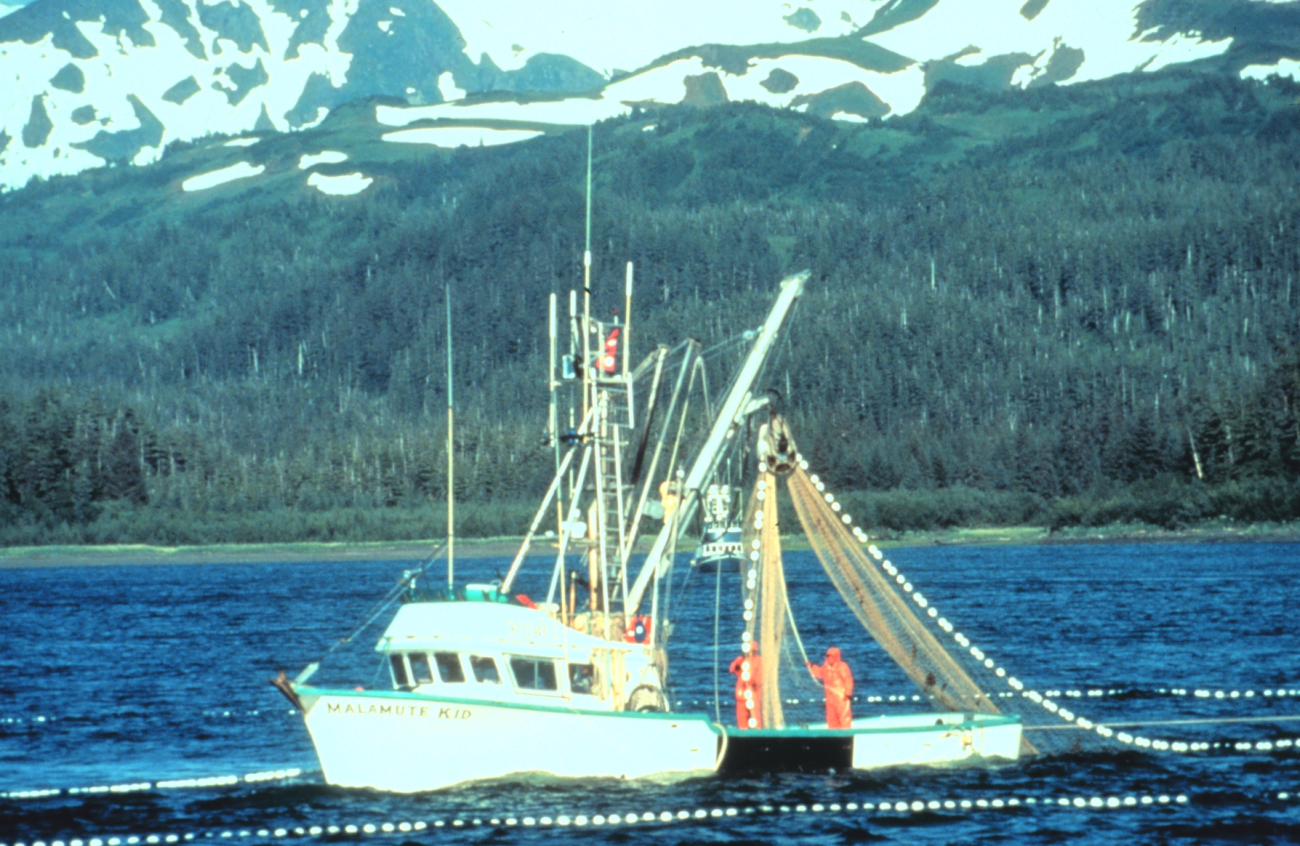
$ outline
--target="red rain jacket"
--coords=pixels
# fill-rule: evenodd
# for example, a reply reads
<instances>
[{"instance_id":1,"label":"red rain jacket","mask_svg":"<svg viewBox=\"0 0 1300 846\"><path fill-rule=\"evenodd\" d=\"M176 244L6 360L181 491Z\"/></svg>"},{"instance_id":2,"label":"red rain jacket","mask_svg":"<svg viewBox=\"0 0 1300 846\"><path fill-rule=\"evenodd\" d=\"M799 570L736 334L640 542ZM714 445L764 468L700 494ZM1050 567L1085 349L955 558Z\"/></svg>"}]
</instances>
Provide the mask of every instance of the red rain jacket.
<instances>
[{"instance_id":1,"label":"red rain jacket","mask_svg":"<svg viewBox=\"0 0 1300 846\"><path fill-rule=\"evenodd\" d=\"M828 650L825 662L821 666L807 663L812 675L824 681L827 726L831 729L851 729L851 709L850 702L854 683L852 673L848 665L840 659L840 651L833 647Z\"/></svg>"},{"instance_id":2,"label":"red rain jacket","mask_svg":"<svg viewBox=\"0 0 1300 846\"><path fill-rule=\"evenodd\" d=\"M742 729L751 728L748 721L751 716L755 721L753 728L762 728L762 722L760 701L762 678L762 663L759 655L746 656L742 655L736 658L730 665L730 671L737 676L735 692L737 726ZM749 680L745 680L743 676L744 671L743 663L749 661ZM751 692L752 699L746 699L745 694L747 690Z\"/></svg>"}]
</instances>

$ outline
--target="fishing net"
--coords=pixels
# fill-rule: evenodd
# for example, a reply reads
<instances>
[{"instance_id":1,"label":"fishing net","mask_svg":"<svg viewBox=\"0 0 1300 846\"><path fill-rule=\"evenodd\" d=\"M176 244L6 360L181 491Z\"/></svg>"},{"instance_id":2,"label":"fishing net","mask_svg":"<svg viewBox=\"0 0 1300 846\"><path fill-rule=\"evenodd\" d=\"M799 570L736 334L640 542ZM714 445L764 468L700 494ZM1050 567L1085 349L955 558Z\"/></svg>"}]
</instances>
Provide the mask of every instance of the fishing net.
<instances>
[{"instance_id":1,"label":"fishing net","mask_svg":"<svg viewBox=\"0 0 1300 846\"><path fill-rule=\"evenodd\" d=\"M760 472L746 510L742 538L747 559L741 566L743 618L745 625L741 648L750 665L763 668L753 675L762 680L755 687L760 709L762 728L781 728L785 726L781 689L780 655L784 639L785 609L788 602L780 550L779 526L775 495L775 476L769 472Z\"/></svg>"},{"instance_id":2,"label":"fishing net","mask_svg":"<svg viewBox=\"0 0 1300 846\"><path fill-rule=\"evenodd\" d=\"M745 514L744 547L747 558L741 570L745 628L742 644L745 656L761 658L762 677L752 694L761 706L763 728L820 723L821 695L804 664L807 659L788 601L777 505L777 476L785 475L787 489L811 549L857 620L924 695L916 697L937 710L984 714L1015 713L1025 728L1021 754L1096 752L1127 747L1158 752L1194 753L1213 748L1252 748L1250 743L1161 739L1119 729L1155 723L1094 721L1074 712L1060 690L1037 691L1027 687L946 619L868 540L799 455L781 417L775 416L759 432L758 476ZM1272 743L1262 743L1255 749L1273 749ZM1064 696L1082 696L1079 691L1067 691Z\"/></svg>"},{"instance_id":3,"label":"fishing net","mask_svg":"<svg viewBox=\"0 0 1300 846\"><path fill-rule=\"evenodd\" d=\"M824 498L803 468L797 466L789 475L787 485L800 520L815 554L850 608L870 634L918 687L945 710L993 714L1000 713L998 708L934 637L883 573L875 567L859 543L845 527L840 515Z\"/></svg>"},{"instance_id":4,"label":"fishing net","mask_svg":"<svg viewBox=\"0 0 1300 846\"><path fill-rule=\"evenodd\" d=\"M788 475L787 487L811 547L848 606L868 632L922 692L933 707L947 711L999 714L1002 710L992 701L989 690L999 686L995 678L976 680L986 668L974 657L970 668L963 667L956 657L941 645L924 620L912 609L917 593L911 593L912 603L898 590L898 582L906 583L901 576L891 580L873 561L847 527L851 523L821 484L814 481L800 463ZM1039 750L1024 737L1021 751L1029 755Z\"/></svg>"},{"instance_id":5,"label":"fishing net","mask_svg":"<svg viewBox=\"0 0 1300 846\"><path fill-rule=\"evenodd\" d=\"M784 696L792 681L807 698L808 673L786 644L787 629L792 628L781 553L776 481L777 474L785 475L791 500L812 550L853 614L902 671L919 687L928 703L937 710L989 714L1002 713L987 691L998 686L981 677L985 668L975 660L963 663L943 646L912 607L918 596L912 591L905 596L891 578L876 565L849 528L851 521L819 482L810 476L781 417L775 415L759 434L759 471L745 518L745 547L749 560L745 573L744 605L747 624L745 643L763 657L765 671L761 691L764 728L785 727ZM1024 752L1037 751L1026 740Z\"/></svg>"},{"instance_id":6,"label":"fishing net","mask_svg":"<svg viewBox=\"0 0 1300 846\"><path fill-rule=\"evenodd\" d=\"M806 659L790 609L780 538L781 528L778 509L777 473L788 470L790 456L780 451L780 434L770 435L765 426L760 432L760 445L769 443L779 446L761 447L758 474L744 517L742 538L746 559L741 569L742 583L741 597L745 624L742 647L749 650L746 654L759 656L762 669L761 683L755 693L760 704L763 728L783 728L790 724L810 724L820 722L823 716L821 688L806 668Z\"/></svg>"}]
</instances>

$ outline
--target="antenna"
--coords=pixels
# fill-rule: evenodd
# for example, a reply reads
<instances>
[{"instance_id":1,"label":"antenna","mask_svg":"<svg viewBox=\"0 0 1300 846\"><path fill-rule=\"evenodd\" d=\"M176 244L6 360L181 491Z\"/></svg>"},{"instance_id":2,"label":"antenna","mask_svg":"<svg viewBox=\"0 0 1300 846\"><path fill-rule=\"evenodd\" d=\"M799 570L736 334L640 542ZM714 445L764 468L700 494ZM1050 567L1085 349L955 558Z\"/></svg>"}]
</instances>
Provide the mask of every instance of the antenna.
<instances>
[{"instance_id":1,"label":"antenna","mask_svg":"<svg viewBox=\"0 0 1300 846\"><path fill-rule=\"evenodd\" d=\"M558 418L556 393L558 386L556 375L557 337L557 293L551 292L549 299L549 373L548 377L550 401L549 408L548 433L553 446L557 478L560 472L561 454L558 430ZM557 498L557 533L563 530L563 491L559 490Z\"/></svg>"},{"instance_id":2,"label":"antenna","mask_svg":"<svg viewBox=\"0 0 1300 846\"><path fill-rule=\"evenodd\" d=\"M592 259L591 246L591 209L592 195L591 184L592 162L592 125L588 126L588 136L586 180L586 211L584 261L582 341L583 385L583 406L582 415L584 420L589 409L592 361L590 353L590 335L591 331L590 316L591 283L590 279Z\"/></svg>"},{"instance_id":3,"label":"antenna","mask_svg":"<svg viewBox=\"0 0 1300 846\"><path fill-rule=\"evenodd\" d=\"M623 336L622 340L623 356L623 379L629 393L630 402L631 392L629 373L631 321L633 278L634 271L633 262L629 261L626 264L625 296L625 309L623 321Z\"/></svg>"},{"instance_id":4,"label":"antenna","mask_svg":"<svg viewBox=\"0 0 1300 846\"><path fill-rule=\"evenodd\" d=\"M450 285L446 283L445 288L447 335L447 414L448 418L447 449L447 566L448 595L451 599L454 574L454 542L455 538L454 521L454 440L453 436L454 412L452 365L453 360Z\"/></svg>"}]
</instances>

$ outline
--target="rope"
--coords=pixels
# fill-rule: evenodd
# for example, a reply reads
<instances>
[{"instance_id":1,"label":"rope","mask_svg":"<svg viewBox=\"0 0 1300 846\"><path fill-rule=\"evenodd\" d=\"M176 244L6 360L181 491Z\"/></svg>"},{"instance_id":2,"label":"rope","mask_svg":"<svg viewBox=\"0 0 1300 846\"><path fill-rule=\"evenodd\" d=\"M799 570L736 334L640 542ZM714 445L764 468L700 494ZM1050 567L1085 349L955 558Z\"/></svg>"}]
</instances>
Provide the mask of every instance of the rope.
<instances>
[{"instance_id":1,"label":"rope","mask_svg":"<svg viewBox=\"0 0 1300 846\"><path fill-rule=\"evenodd\" d=\"M791 608L787 601L786 608L787 614L791 630L804 662L805 668L810 664L809 658L797 629ZM811 674L811 670L808 670L809 674L818 685L822 685L821 681Z\"/></svg>"},{"instance_id":2,"label":"rope","mask_svg":"<svg viewBox=\"0 0 1300 846\"><path fill-rule=\"evenodd\" d=\"M422 576L427 568L447 550L448 541L444 541L427 560L414 570L405 571L395 584L382 599L378 601L366 615L364 621L351 632L332 645L321 658L327 657L339 647L350 643L357 636L388 610L406 588L407 584L413 579Z\"/></svg>"},{"instance_id":3,"label":"rope","mask_svg":"<svg viewBox=\"0 0 1300 846\"><path fill-rule=\"evenodd\" d=\"M216 787L277 781L294 780L306 774L313 774L320 771L290 767L277 770L252 772L242 775L225 775L158 780L61 788L35 789L0 792L0 798L15 799L28 799L64 795L83 795L120 794L175 789Z\"/></svg>"},{"instance_id":4,"label":"rope","mask_svg":"<svg viewBox=\"0 0 1300 846\"><path fill-rule=\"evenodd\" d=\"M707 381L707 369L704 362L704 358L702 355L697 361L697 365L700 369L701 381L701 389L705 407L706 419L710 420L714 419L714 411Z\"/></svg>"},{"instance_id":5,"label":"rope","mask_svg":"<svg viewBox=\"0 0 1300 846\"><path fill-rule=\"evenodd\" d=\"M743 342L753 339L757 333L755 330L746 330L723 340L706 349L701 352L701 357L706 357L716 355Z\"/></svg>"},{"instance_id":6,"label":"rope","mask_svg":"<svg viewBox=\"0 0 1300 846\"><path fill-rule=\"evenodd\" d=\"M1203 718L1160 720L1105 721L1105 726L1114 727L1159 726L1246 723L1279 723L1300 721L1300 715L1280 716ZM1076 724L1067 724L1063 725L1025 726L1025 731L1036 730L1040 731L1057 730L1087 730Z\"/></svg>"},{"instance_id":7,"label":"rope","mask_svg":"<svg viewBox=\"0 0 1300 846\"><path fill-rule=\"evenodd\" d=\"M600 813L514 814L451 815L420 820L335 823L306 822L290 827L263 823L201 831L183 829L169 833L101 835L84 839L91 846L118 846L141 843L174 843L210 840L311 838L334 842L341 836L400 834L438 829L538 827L543 828L637 826L660 824L735 821L739 818L805 814L822 815L867 813L888 814L922 814L940 811L985 812L1069 809L1098 811L1135 810L1189 806L1190 800L1186 794L1131 794L1127 795L1025 796L999 796L974 798L884 799L877 801L799 802L719 807L701 807L673 810ZM1292 794L1282 790L1266 797L1266 801L1287 801ZM31 837L26 842L56 842L62 837ZM9 842L0 840L0 846L9 846ZM14 840L12 846L25 841Z\"/></svg>"},{"instance_id":8,"label":"rope","mask_svg":"<svg viewBox=\"0 0 1300 846\"><path fill-rule=\"evenodd\" d=\"M715 719L720 725L722 722L720 707L720 684L719 680L720 668L720 594L722 567L720 562L716 568L715 599L714 639L714 656L713 667Z\"/></svg>"}]
</instances>

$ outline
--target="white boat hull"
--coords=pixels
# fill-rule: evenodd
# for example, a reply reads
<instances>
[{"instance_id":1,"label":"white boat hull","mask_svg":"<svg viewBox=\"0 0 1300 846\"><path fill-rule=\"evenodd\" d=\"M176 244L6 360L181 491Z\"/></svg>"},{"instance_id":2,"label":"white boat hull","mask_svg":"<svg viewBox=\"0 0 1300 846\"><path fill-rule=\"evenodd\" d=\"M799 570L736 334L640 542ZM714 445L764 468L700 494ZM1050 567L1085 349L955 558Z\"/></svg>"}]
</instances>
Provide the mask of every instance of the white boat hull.
<instances>
[{"instance_id":1,"label":"white boat hull","mask_svg":"<svg viewBox=\"0 0 1300 846\"><path fill-rule=\"evenodd\" d=\"M600 777L631 778L670 773L711 772L716 768L720 734L700 715L582 711L547 705L532 706L476 700L457 700L398 692L314 690L300 687L307 725L328 784L403 792L432 790L464 782L528 772L541 772L563 777Z\"/></svg>"},{"instance_id":2,"label":"white boat hull","mask_svg":"<svg viewBox=\"0 0 1300 846\"><path fill-rule=\"evenodd\" d=\"M1014 760L1018 758L1021 745L1022 727L1019 719L978 715L924 715L855 720L853 759L853 768L868 769L893 766L951 763L973 758L1000 758Z\"/></svg>"},{"instance_id":3,"label":"white boat hull","mask_svg":"<svg viewBox=\"0 0 1300 846\"><path fill-rule=\"evenodd\" d=\"M466 782L537 771L562 777L638 778L648 776L752 769L777 770L850 766L856 769L952 763L979 758L1018 759L1022 726L1017 718L943 714L857 719L853 730L839 731L817 727L752 732L724 729L701 715L597 712L552 706L450 699L403 692L303 689L298 690L325 779L330 784L406 793L438 789Z\"/></svg>"}]
</instances>

